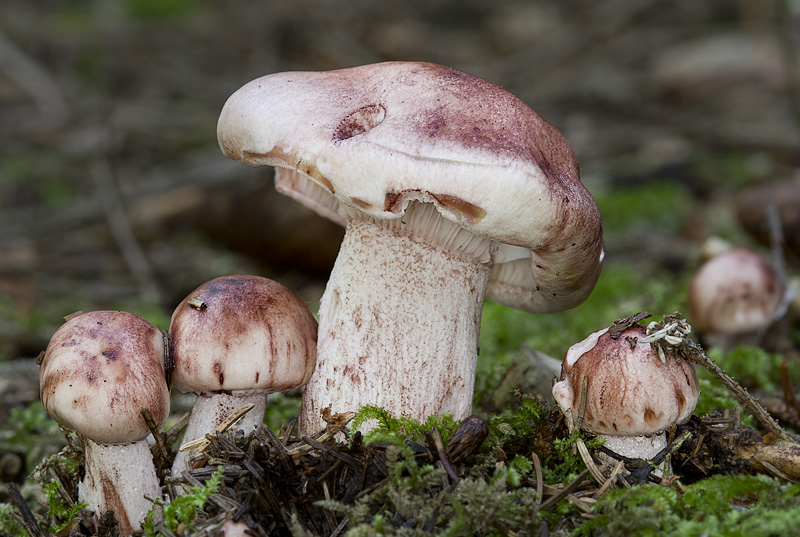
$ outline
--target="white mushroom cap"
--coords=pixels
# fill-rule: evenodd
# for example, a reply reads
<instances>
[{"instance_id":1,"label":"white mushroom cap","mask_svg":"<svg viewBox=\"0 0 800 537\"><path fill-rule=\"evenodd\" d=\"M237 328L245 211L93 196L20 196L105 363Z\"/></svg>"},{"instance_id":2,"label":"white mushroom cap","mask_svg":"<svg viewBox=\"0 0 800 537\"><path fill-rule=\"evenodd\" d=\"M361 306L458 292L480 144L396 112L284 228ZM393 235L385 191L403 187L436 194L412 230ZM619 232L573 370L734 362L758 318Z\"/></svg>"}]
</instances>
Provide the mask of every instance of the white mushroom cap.
<instances>
[{"instance_id":1,"label":"white mushroom cap","mask_svg":"<svg viewBox=\"0 0 800 537\"><path fill-rule=\"evenodd\" d=\"M100 444L115 444L135 442L146 437L150 432L141 414L141 408L147 408L152 414L157 426L161 426L168 416L170 406L169 392L164 373L164 339L162 333L145 319L130 313L115 311L93 311L73 317L58 329L47 347L40 369L41 398L47 413L63 426Z\"/></svg>"},{"instance_id":2,"label":"white mushroom cap","mask_svg":"<svg viewBox=\"0 0 800 537\"><path fill-rule=\"evenodd\" d=\"M690 320L695 328L703 332L719 334L735 334L757 332L767 328L775 319L780 308L784 292L783 286L777 273L757 254L746 249L734 248L718 254L702 265L692 280L688 300Z\"/></svg>"},{"instance_id":3,"label":"white mushroom cap","mask_svg":"<svg viewBox=\"0 0 800 537\"><path fill-rule=\"evenodd\" d=\"M568 350L562 365L561 380L553 386L553 397L565 412L570 411L577 420L580 410L583 377L587 377L586 403L582 428L591 433L612 436L641 436L661 432L676 423L682 423L689 419L698 401L699 389L695 369L691 363L668 356L664 363L648 343L638 343L631 349L631 340L646 336L645 327L635 326L625 330L618 339L612 339L607 328L594 333Z\"/></svg>"},{"instance_id":4,"label":"white mushroom cap","mask_svg":"<svg viewBox=\"0 0 800 537\"><path fill-rule=\"evenodd\" d=\"M177 307L172 316L170 331L174 344L174 368L172 375L173 385L182 391L199 393L228 392L277 392L301 386L306 383L313 372L316 358L317 323L304 302L283 285L267 278L248 275L233 275L215 279L205 283L187 296Z\"/></svg>"},{"instance_id":5,"label":"white mushroom cap","mask_svg":"<svg viewBox=\"0 0 800 537\"><path fill-rule=\"evenodd\" d=\"M358 212L380 219L400 219L412 200L434 204L443 217L484 238L498 242L486 297L532 312L560 311L577 305L587 297L599 276L603 255L601 220L595 201L580 182L574 153L559 132L513 95L486 80L443 66L426 63L390 62L328 72L298 72L274 74L249 82L228 99L218 122L218 137L222 150L228 157L252 166L269 165L288 169L277 175L278 188L335 221L343 223L346 215Z\"/></svg>"}]
</instances>

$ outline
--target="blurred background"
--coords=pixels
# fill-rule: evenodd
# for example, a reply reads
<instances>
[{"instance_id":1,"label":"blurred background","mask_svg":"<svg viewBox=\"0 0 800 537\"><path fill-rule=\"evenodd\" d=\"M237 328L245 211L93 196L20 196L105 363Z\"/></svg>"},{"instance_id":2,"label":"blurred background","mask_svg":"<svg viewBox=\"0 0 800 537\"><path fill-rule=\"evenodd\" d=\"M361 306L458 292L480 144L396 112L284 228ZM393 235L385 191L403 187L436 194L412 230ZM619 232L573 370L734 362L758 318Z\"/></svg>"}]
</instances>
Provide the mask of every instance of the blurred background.
<instances>
[{"instance_id":1,"label":"blurred background","mask_svg":"<svg viewBox=\"0 0 800 537\"><path fill-rule=\"evenodd\" d=\"M77 310L124 309L144 316L165 329L174 306L201 282L226 273L256 273L281 281L313 305L320 296L343 230L274 192L271 169L251 169L226 160L216 146L216 118L227 97L244 83L263 74L288 70L327 70L389 60L416 60L440 63L487 78L514 93L565 134L579 158L584 183L596 197L603 213L608 256L596 297L606 305L588 310L595 330L629 313L663 303L678 306L699 245L712 233L739 244L759 246L736 214L742 195L761 185L788 184L777 200L797 199L800 164L800 3L796 0L718 0L714 2L634 0L491 0L274 0L223 2L185 0L0 0L0 357L14 396L4 391L0 407L36 397L35 375L29 390L10 364L28 368L67 314ZM569 346L562 339L544 350L558 356ZM790 271L798 266L788 252ZM797 201L786 210L800 212Z\"/></svg>"}]
</instances>

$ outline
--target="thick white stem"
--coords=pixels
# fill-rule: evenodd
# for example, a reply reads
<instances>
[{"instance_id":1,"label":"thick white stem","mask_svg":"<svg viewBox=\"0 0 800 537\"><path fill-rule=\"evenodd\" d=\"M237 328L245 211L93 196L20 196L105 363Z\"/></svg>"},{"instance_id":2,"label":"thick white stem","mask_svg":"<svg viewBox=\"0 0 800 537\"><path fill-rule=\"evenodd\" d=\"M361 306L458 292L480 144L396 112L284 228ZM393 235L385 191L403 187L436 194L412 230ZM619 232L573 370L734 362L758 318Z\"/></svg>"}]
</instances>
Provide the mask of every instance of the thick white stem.
<instances>
[{"instance_id":1,"label":"thick white stem","mask_svg":"<svg viewBox=\"0 0 800 537\"><path fill-rule=\"evenodd\" d=\"M217 429L222 422L242 406L253 403L255 407L242 417L236 426L236 430L243 430L247 434L257 429L263 422L266 406L266 393L260 392L235 392L231 394L219 393L199 394L195 402L189 422L181 444L201 438ZM181 474L185 469L185 461L191 451L178 451L172 467L172 474L176 476Z\"/></svg>"},{"instance_id":2,"label":"thick white stem","mask_svg":"<svg viewBox=\"0 0 800 537\"><path fill-rule=\"evenodd\" d=\"M423 422L427 416L452 413L457 420L471 413L482 303L491 267L492 242L469 234L458 226L429 213L425 223L378 222L366 219L355 219L348 222L345 237L321 302L316 369L305 389L300 417L301 434L311 434L324 427L320 412L328 406L333 413L355 411L366 405L378 405L396 416L410 417ZM444 239L432 240L422 236L420 228L433 229ZM420 218L407 213L403 218Z\"/></svg>"},{"instance_id":3,"label":"thick white stem","mask_svg":"<svg viewBox=\"0 0 800 537\"><path fill-rule=\"evenodd\" d=\"M139 529L153 503L144 497L160 498L160 486L155 470L149 446L145 439L129 444L100 445L82 436L82 443L84 451L86 476L79 486L79 500L87 502L88 508L95 512L98 518L108 510L113 510L119 523L120 536L128 536Z\"/></svg>"}]
</instances>

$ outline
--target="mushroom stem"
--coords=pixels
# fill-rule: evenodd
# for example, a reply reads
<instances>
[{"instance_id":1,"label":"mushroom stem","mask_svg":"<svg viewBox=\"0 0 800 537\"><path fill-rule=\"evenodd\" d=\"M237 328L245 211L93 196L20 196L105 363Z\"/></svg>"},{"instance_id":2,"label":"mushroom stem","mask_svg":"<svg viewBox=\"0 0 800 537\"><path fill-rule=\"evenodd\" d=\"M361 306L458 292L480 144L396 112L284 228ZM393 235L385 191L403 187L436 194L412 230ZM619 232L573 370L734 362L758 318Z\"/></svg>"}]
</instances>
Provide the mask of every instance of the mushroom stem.
<instances>
[{"instance_id":1,"label":"mushroom stem","mask_svg":"<svg viewBox=\"0 0 800 537\"><path fill-rule=\"evenodd\" d=\"M305 389L300 417L301 434L312 434L324 426L320 412L330 406L332 412L356 411L365 405L377 405L394 415L424 421L428 416L451 413L456 420L462 420L471 414L482 305L496 243L469 233L456 224L438 217L432 204L412 202L401 219L379 220L355 217L348 221L344 240L321 301L316 369Z\"/></svg>"},{"instance_id":2,"label":"mushroom stem","mask_svg":"<svg viewBox=\"0 0 800 537\"><path fill-rule=\"evenodd\" d=\"M202 393L197 396L192 412L182 443L186 443L201 438L211 431L215 431L234 411L248 404L254 404L253 408L241 417L236 428L242 430L247 434L256 430L262 424L266 408L267 397L263 391L256 391L250 392L237 391L230 393ZM173 475L179 475L185 468L185 461L191 451L179 451L176 455L172 468Z\"/></svg>"},{"instance_id":3,"label":"mushroom stem","mask_svg":"<svg viewBox=\"0 0 800 537\"><path fill-rule=\"evenodd\" d=\"M144 496L154 499L160 498L160 486L153 464L133 464L133 461L152 461L150 449L146 439L127 444L101 445L81 435L85 460L86 476L79 486L79 498L87 503L89 508L95 512L98 517L108 510L113 510L119 523L119 535L127 536L140 529L147 513L154 504Z\"/></svg>"},{"instance_id":4,"label":"mushroom stem","mask_svg":"<svg viewBox=\"0 0 800 537\"><path fill-rule=\"evenodd\" d=\"M621 436L597 435L605 441L604 446L615 453L631 459L651 460L662 450L667 446L667 441L665 432L648 436Z\"/></svg>"}]
</instances>

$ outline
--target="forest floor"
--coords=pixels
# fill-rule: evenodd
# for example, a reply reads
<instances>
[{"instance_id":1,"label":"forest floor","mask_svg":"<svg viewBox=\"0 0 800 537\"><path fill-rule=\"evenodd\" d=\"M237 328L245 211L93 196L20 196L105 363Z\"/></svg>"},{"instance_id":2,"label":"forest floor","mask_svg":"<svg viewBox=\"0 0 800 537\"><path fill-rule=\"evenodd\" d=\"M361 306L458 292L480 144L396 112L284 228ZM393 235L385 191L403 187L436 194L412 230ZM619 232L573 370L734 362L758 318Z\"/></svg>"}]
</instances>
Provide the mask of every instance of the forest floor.
<instances>
[{"instance_id":1,"label":"forest floor","mask_svg":"<svg viewBox=\"0 0 800 537\"><path fill-rule=\"evenodd\" d=\"M364 482L402 475L386 490L442 499L437 516L459 521L460 527L433 521L427 532L526 534L621 534L616 520L639 520L644 525L626 534L647 534L648 527L703 533L702 522L739 525L762 504L768 518L797 509L789 479L761 469L723 486L730 494L711 498L702 488L661 487L647 496L588 500L601 486L577 472L580 462L558 474L551 465L537 472L527 442L536 436L563 440L562 425L545 434L535 429L555 422L548 405L553 360L590 333L638 311L652 311L655 318L686 309L686 290L709 236L755 250L782 267L786 281L800 273L800 62L800 12L789 0L743 0L708 3L613 0L609 2L503 0L342 2L315 0L220 3L138 0L32 3L26 0L4 0L0 20L0 424L0 470L4 481L22 485L44 455L63 446L63 436L32 403L39 399L36 359L66 315L78 310L121 309L141 315L165 329L172 311L188 292L211 278L230 273L257 273L283 282L311 304L317 304L343 234L340 228L274 192L271 169L250 169L223 158L216 143L216 119L226 98L246 81L275 71L333 69L388 60L432 61L487 78L521 98L565 135L580 161L582 181L597 199L604 221L607 262L594 294L579 308L553 316L532 316L490 303L484 309L475 412L490 424L490 437L472 465L461 461L458 492L422 433L413 440L422 450L411 457L392 441L325 448L362 462L370 448L380 463ZM788 380L797 383L798 329L791 323L769 347L708 351L775 411L792 433L797 417L781 406ZM291 516L280 523L285 531L342 534L341 520L362 517L362 533L398 531L414 517L407 531L423 531L433 515L409 499L416 515L403 518L391 501L370 491L371 504L357 513L339 506L313 511L322 525L292 525ZM730 419L738 410L708 376L709 397L692 422L694 440L710 419ZM296 412L296 397L276 397L266 421L283 443L303 443L280 429ZM487 489L500 498L493 527L480 526L459 507L487 501ZM772 204L783 218L784 247L776 258L764 208ZM243 448L260 451L263 464L278 444L266 435ZM520 506L551 514L519 524ZM758 436L767 432L742 409L742 422ZM192 399L175 395L175 409L189 409ZM683 475L683 487L695 486L701 476ZM456 424L438 424L445 441ZM772 530L762 519L753 519L765 536ZM521 430L504 438L505 423ZM29 492L28 501L37 506L41 493ZM595 520L594 526L576 530L583 520ZM545 406L530 406L542 395ZM11 499L0 489L0 503Z\"/></svg>"}]
</instances>

